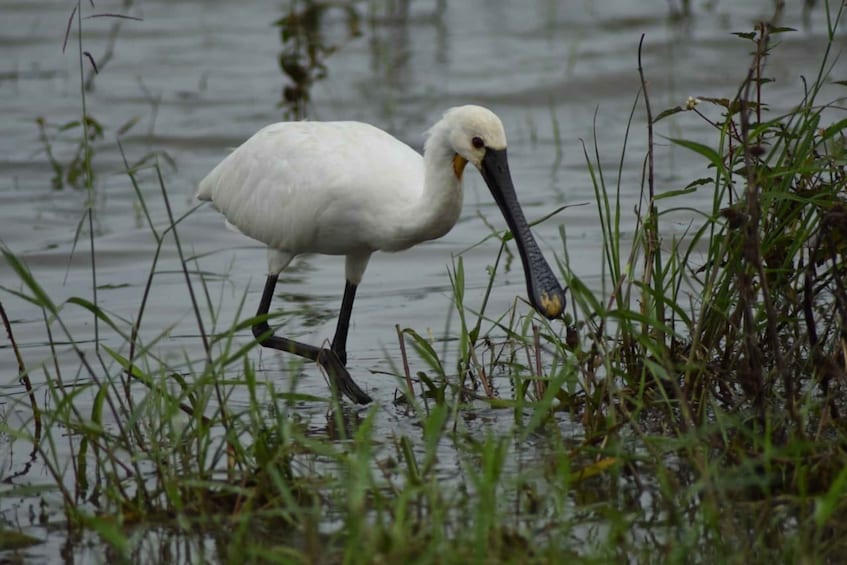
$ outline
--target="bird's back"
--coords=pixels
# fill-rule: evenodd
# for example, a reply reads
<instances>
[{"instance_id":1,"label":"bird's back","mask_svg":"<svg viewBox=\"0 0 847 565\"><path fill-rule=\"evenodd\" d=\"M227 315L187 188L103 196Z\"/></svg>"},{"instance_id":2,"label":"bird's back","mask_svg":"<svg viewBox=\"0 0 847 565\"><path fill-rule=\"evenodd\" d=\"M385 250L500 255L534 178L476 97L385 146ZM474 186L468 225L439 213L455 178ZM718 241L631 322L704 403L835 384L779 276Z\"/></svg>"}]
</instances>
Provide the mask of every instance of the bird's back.
<instances>
[{"instance_id":1,"label":"bird's back","mask_svg":"<svg viewBox=\"0 0 847 565\"><path fill-rule=\"evenodd\" d=\"M382 130L361 122L282 122L265 127L232 152L200 182L197 193L199 199L208 200L241 232L274 248L295 254L308 252L339 254L379 249L380 230L391 220L391 211L420 196L423 186L423 160L420 154Z\"/></svg>"}]
</instances>

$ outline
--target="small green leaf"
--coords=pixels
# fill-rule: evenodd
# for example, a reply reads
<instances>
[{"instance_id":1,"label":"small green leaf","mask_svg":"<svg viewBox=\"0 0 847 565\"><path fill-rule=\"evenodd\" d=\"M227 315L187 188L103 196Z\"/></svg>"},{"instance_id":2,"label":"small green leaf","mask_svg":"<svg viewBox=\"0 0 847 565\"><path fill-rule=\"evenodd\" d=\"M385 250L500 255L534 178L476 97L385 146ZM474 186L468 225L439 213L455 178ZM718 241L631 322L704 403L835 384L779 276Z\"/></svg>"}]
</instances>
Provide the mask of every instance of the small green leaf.
<instances>
[{"instance_id":1,"label":"small green leaf","mask_svg":"<svg viewBox=\"0 0 847 565\"><path fill-rule=\"evenodd\" d=\"M847 117L831 125L825 129L824 133L821 138L821 141L825 141L829 139L837 134L843 133L846 128L847 130Z\"/></svg>"},{"instance_id":2,"label":"small green leaf","mask_svg":"<svg viewBox=\"0 0 847 565\"><path fill-rule=\"evenodd\" d=\"M62 132L65 131L79 127L81 123L79 120L75 120L66 123L60 126L59 125L58 131Z\"/></svg>"},{"instance_id":3,"label":"small green leaf","mask_svg":"<svg viewBox=\"0 0 847 565\"><path fill-rule=\"evenodd\" d=\"M43 543L43 541L39 539L21 532L0 528L0 551L14 550L18 550L22 549Z\"/></svg>"},{"instance_id":4,"label":"small green leaf","mask_svg":"<svg viewBox=\"0 0 847 565\"><path fill-rule=\"evenodd\" d=\"M746 39L753 40L756 36L756 32L734 32L731 34L744 39Z\"/></svg>"},{"instance_id":5,"label":"small green leaf","mask_svg":"<svg viewBox=\"0 0 847 565\"><path fill-rule=\"evenodd\" d=\"M91 516L81 515L83 525L96 532L105 543L112 547L115 552L119 555L126 555L129 545L127 535L116 518L112 516Z\"/></svg>"},{"instance_id":6,"label":"small green leaf","mask_svg":"<svg viewBox=\"0 0 847 565\"><path fill-rule=\"evenodd\" d=\"M681 106L670 108L665 110L659 114L654 118L653 123L655 123L665 118L680 112L685 111L685 109Z\"/></svg>"},{"instance_id":7,"label":"small green leaf","mask_svg":"<svg viewBox=\"0 0 847 565\"><path fill-rule=\"evenodd\" d=\"M700 97L699 100L711 103L718 106L729 109L731 104L731 100L727 98L705 97Z\"/></svg>"},{"instance_id":8,"label":"small green leaf","mask_svg":"<svg viewBox=\"0 0 847 565\"><path fill-rule=\"evenodd\" d=\"M674 190L671 190L660 193L655 196L655 200L658 200L692 193L696 191L696 187L686 187L686 188Z\"/></svg>"},{"instance_id":9,"label":"small green leaf","mask_svg":"<svg viewBox=\"0 0 847 565\"><path fill-rule=\"evenodd\" d=\"M136 115L130 119L122 125L116 130L116 135L119 137L123 135L127 132L138 123L141 119L142 115Z\"/></svg>"},{"instance_id":10,"label":"small green leaf","mask_svg":"<svg viewBox=\"0 0 847 565\"><path fill-rule=\"evenodd\" d=\"M19 276L23 282L33 293L34 297L24 297L34 303L48 310L52 315L58 315L58 310L47 294L38 283L28 269L16 256L3 247L2 253L7 262Z\"/></svg>"},{"instance_id":11,"label":"small green leaf","mask_svg":"<svg viewBox=\"0 0 847 565\"><path fill-rule=\"evenodd\" d=\"M145 373L134 363L131 368L131 373L134 378L139 380L149 387L153 387L153 380L149 375ZM130 368L129 360L114 350L103 344L103 349L125 370Z\"/></svg>"},{"instance_id":12,"label":"small green leaf","mask_svg":"<svg viewBox=\"0 0 847 565\"><path fill-rule=\"evenodd\" d=\"M621 459L614 457L606 457L581 469L576 470L572 475L572 480L574 483L578 483L602 474L612 468L616 467L621 463Z\"/></svg>"},{"instance_id":13,"label":"small green leaf","mask_svg":"<svg viewBox=\"0 0 847 565\"><path fill-rule=\"evenodd\" d=\"M411 328L403 329L402 333L411 337L413 346L418 354L422 357L424 361L428 363L432 369L436 370L440 376L445 376L445 371L437 354L430 343Z\"/></svg>"},{"instance_id":14,"label":"small green leaf","mask_svg":"<svg viewBox=\"0 0 847 565\"><path fill-rule=\"evenodd\" d=\"M110 284L98 285L97 288L99 290L108 290L125 288L130 287L130 283L121 283L119 284Z\"/></svg>"},{"instance_id":15,"label":"small green leaf","mask_svg":"<svg viewBox=\"0 0 847 565\"><path fill-rule=\"evenodd\" d=\"M328 399L324 397L302 393L286 392L280 392L273 395L275 398L289 402L326 402Z\"/></svg>"},{"instance_id":16,"label":"small green leaf","mask_svg":"<svg viewBox=\"0 0 847 565\"><path fill-rule=\"evenodd\" d=\"M412 484L420 484L421 480L420 470L417 462L412 444L407 436L404 435L401 439L401 445L403 456L405 460L409 479L411 480Z\"/></svg>"},{"instance_id":17,"label":"small green leaf","mask_svg":"<svg viewBox=\"0 0 847 565\"><path fill-rule=\"evenodd\" d=\"M695 187L700 186L714 182L714 179L710 178L700 178L690 182L686 187Z\"/></svg>"},{"instance_id":18,"label":"small green leaf","mask_svg":"<svg viewBox=\"0 0 847 565\"><path fill-rule=\"evenodd\" d=\"M123 333L116 325L98 306L86 299L79 297L72 297L68 299L68 303L74 304L80 306L85 309L88 310L98 318L108 325L119 334Z\"/></svg>"},{"instance_id":19,"label":"small green leaf","mask_svg":"<svg viewBox=\"0 0 847 565\"><path fill-rule=\"evenodd\" d=\"M703 156L712 164L719 168L722 168L722 160L719 154L711 148L705 145L693 141L682 139L671 139L672 142L688 149Z\"/></svg>"}]
</instances>

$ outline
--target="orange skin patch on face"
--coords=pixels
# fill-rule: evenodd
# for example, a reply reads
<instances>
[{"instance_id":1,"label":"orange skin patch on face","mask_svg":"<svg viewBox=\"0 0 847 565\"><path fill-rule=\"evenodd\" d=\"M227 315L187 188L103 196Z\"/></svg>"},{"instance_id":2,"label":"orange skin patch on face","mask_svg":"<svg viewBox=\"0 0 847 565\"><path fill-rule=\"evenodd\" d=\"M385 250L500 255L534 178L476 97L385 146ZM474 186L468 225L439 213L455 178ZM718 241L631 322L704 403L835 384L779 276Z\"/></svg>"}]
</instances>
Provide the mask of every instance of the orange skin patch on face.
<instances>
[{"instance_id":1,"label":"orange skin patch on face","mask_svg":"<svg viewBox=\"0 0 847 565\"><path fill-rule=\"evenodd\" d=\"M453 168L455 175L457 179L461 180L463 171L468 161L463 157L457 154L455 154L453 158Z\"/></svg>"}]
</instances>

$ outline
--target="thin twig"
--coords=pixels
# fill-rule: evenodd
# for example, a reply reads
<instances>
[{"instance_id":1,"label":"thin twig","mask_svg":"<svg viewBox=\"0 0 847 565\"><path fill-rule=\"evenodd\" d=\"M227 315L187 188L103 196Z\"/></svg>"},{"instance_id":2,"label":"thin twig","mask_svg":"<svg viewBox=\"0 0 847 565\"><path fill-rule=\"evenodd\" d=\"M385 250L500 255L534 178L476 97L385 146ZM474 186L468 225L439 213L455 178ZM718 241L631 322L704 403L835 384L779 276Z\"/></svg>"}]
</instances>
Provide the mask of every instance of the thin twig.
<instances>
[{"instance_id":1,"label":"thin twig","mask_svg":"<svg viewBox=\"0 0 847 565\"><path fill-rule=\"evenodd\" d=\"M655 198L654 180L653 119L646 81L642 64L642 51L644 39L646 34L642 34L639 42L638 53L638 68L642 91L644 96L645 108L647 116L648 146L648 151L647 155L648 163L648 193L652 208Z\"/></svg>"},{"instance_id":2,"label":"thin twig","mask_svg":"<svg viewBox=\"0 0 847 565\"><path fill-rule=\"evenodd\" d=\"M663 277L659 242L658 213L655 201L654 146L653 117L649 97L649 93L642 63L642 51L645 34L642 34L639 44L638 53L638 68L647 116L648 148L647 153L647 176L649 205L648 220L645 226L645 230L647 238L647 250L650 257L645 257L647 277L651 273L655 273L660 279ZM667 343L664 328L666 321L664 296L662 287L658 283L654 293L656 303L655 308L655 314L659 327L654 328L656 341L658 341L662 351L666 352ZM680 405L682 417L681 428L685 430L694 427L693 413L687 400L677 382L673 380L673 387ZM650 287L650 280L646 279L644 285ZM646 297L644 303L647 303Z\"/></svg>"},{"instance_id":3,"label":"thin twig","mask_svg":"<svg viewBox=\"0 0 847 565\"><path fill-rule=\"evenodd\" d=\"M472 347L469 352L470 360L477 368L477 372L479 380L482 384L487 399L495 398L494 391L490 381L486 373L484 365L480 363L477 357L475 348Z\"/></svg>"},{"instance_id":4,"label":"thin twig","mask_svg":"<svg viewBox=\"0 0 847 565\"><path fill-rule=\"evenodd\" d=\"M541 400L543 397L546 390L545 384L542 380L542 365L540 351L541 351L540 342L540 335L539 326L534 323L532 327L533 331L534 356L536 379L536 400Z\"/></svg>"},{"instance_id":5,"label":"thin twig","mask_svg":"<svg viewBox=\"0 0 847 565\"><path fill-rule=\"evenodd\" d=\"M99 13L86 16L82 19L108 18L112 18L129 20L138 21L143 21L143 18L135 16L131 16L123 14L115 13Z\"/></svg>"},{"instance_id":6,"label":"thin twig","mask_svg":"<svg viewBox=\"0 0 847 565\"><path fill-rule=\"evenodd\" d=\"M75 5L72 10L67 22L66 30L64 35L62 48L63 55L66 49L73 22L78 8L79 7Z\"/></svg>"},{"instance_id":7,"label":"thin twig","mask_svg":"<svg viewBox=\"0 0 847 565\"><path fill-rule=\"evenodd\" d=\"M405 342L402 330L400 328L399 324L395 324L395 328L397 333L405 377L407 385L408 394L413 398L415 397L412 380L410 374L410 369L405 346Z\"/></svg>"},{"instance_id":8,"label":"thin twig","mask_svg":"<svg viewBox=\"0 0 847 565\"><path fill-rule=\"evenodd\" d=\"M797 417L794 407L793 384L786 370L779 342L778 331L776 326L777 314L772 301L761 255L759 227L761 217L760 196L760 186L757 176L758 168L755 163L750 137L751 90L756 77L761 71L767 52L770 36L768 24L762 21L759 25L760 37L756 44L757 49L740 92L740 124L746 180L746 204L747 222L745 228L745 241L743 245L742 259L758 277L766 318L767 337L775 360L777 377L783 377L790 412ZM756 321L751 309L753 301L753 285L745 269L740 272L740 288L746 304L744 313L745 339L748 347L747 356L753 376L757 378L758 397L762 396L764 381L761 372L760 349L753 337L756 333ZM764 405L764 398L757 398L757 404L761 409ZM777 17L781 8L778 3L774 21Z\"/></svg>"},{"instance_id":9,"label":"thin twig","mask_svg":"<svg viewBox=\"0 0 847 565\"><path fill-rule=\"evenodd\" d=\"M19 381L23 384L30 401L35 426L33 444L39 444L41 433L41 417L38 405L24 361L13 334L11 325L4 308L2 302L0 302L0 314L17 361Z\"/></svg>"},{"instance_id":10,"label":"thin twig","mask_svg":"<svg viewBox=\"0 0 847 565\"><path fill-rule=\"evenodd\" d=\"M207 367L212 366L211 349L208 338L195 294L180 241L178 236L177 223L175 219L160 168L157 163L155 168L169 221L169 225L163 233L172 232L175 244L191 301L204 349L206 358ZM214 387L221 415L221 423L229 438L230 429L224 396L220 388L219 382L215 380Z\"/></svg>"}]
</instances>

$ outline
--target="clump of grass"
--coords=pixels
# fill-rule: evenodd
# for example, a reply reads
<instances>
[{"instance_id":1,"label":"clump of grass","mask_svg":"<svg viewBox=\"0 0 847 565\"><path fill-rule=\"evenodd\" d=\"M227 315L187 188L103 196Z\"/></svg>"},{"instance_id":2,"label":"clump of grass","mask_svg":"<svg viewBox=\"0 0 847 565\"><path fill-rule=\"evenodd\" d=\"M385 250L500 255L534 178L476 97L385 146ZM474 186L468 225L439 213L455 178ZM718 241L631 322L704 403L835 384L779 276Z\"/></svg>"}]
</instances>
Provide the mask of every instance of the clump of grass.
<instances>
[{"instance_id":1,"label":"clump of grass","mask_svg":"<svg viewBox=\"0 0 847 565\"><path fill-rule=\"evenodd\" d=\"M778 34L791 32L764 21L740 36L754 47L750 68L734 97L700 98L652 117L646 85L642 92L648 113L650 150L644 161L644 189L634 246L627 252L621 250L619 192L610 192L599 164L599 154L586 156L595 181L599 214L605 232L604 258L613 283L611 295L602 301L573 276L570 282L581 339L575 350L584 397L581 419L588 435L613 443L622 431L635 434L649 458L627 456L623 468L658 479L661 502L688 539L672 538L661 545L674 555L685 542L702 551L707 537L713 557L732 554L760 558L764 555L824 558L840 551L844 525L810 509L842 507L845 431L840 418L844 405L845 295L844 284L845 152L844 119L826 122L841 106L817 100L835 64L830 51L844 7L840 5L829 17L830 42L817 73L794 109L773 117L768 106L766 64ZM660 193L654 180L653 125L671 114L688 111L715 129L717 140L713 146L682 139L671 140L703 157L711 176ZM713 192L711 211L690 211L684 196L705 189ZM696 216L681 236L670 236L667 217ZM784 541L773 554L764 541L776 535ZM682 512L686 496L695 506L691 513ZM706 527L700 535L689 529Z\"/></svg>"},{"instance_id":2,"label":"clump of grass","mask_svg":"<svg viewBox=\"0 0 847 565\"><path fill-rule=\"evenodd\" d=\"M80 121L76 120L60 125L48 125L44 118L40 117L36 120L39 130L39 136L46 156L54 173L51 182L53 188L60 191L67 185L80 190L88 182L87 175L93 155L92 144L103 137L103 128L98 121L89 115L85 116L86 125L84 134L76 138L73 154L65 161L55 154L54 146L60 134L71 135L83 126Z\"/></svg>"},{"instance_id":3,"label":"clump of grass","mask_svg":"<svg viewBox=\"0 0 847 565\"><path fill-rule=\"evenodd\" d=\"M644 160L643 194L633 246L626 250L621 232L620 186L609 187L598 149L586 158L594 183L603 234L603 257L612 292L600 297L568 269L563 269L571 290L570 329L560 342L551 327L539 332L548 340L547 369L531 360L541 350L528 321L489 321L491 334L505 334L509 349L524 348L527 361L516 366L514 356L497 356L505 367L516 368L513 401L532 411L531 430L549 422L556 409L567 409L582 425L583 440L567 453L575 460L588 456L588 466L569 476L628 483L630 496L653 496L674 527L643 526L664 539L649 550L629 539L629 550L657 552L679 559L692 550L705 558L784 556L824 559L843 550L843 503L847 437L841 419L845 403L845 263L847 155L840 101L822 103L818 100L837 59L831 51L844 6L829 12L829 44L818 69L795 108L775 116L767 105L767 63L777 36L793 31L764 21L739 37L753 47L750 68L731 98L692 98L684 105L653 115L643 79L650 151ZM714 146L682 139L670 141L703 157L710 176L691 181L687 186L658 190L654 176L653 125L681 112L690 112L716 131ZM440 382L460 383L465 375L476 375L479 389L496 405L501 400L486 381L492 366L480 361L493 340L459 315L458 372L452 378L424 345L415 345ZM713 194L711 211L691 210L686 196L707 189ZM464 303L460 263L454 276L454 298L460 311L469 310ZM673 216L695 217L682 235L673 235ZM621 514L625 531L643 514L635 511ZM519 384L528 379L547 385L537 389ZM764 540L782 540L775 549Z\"/></svg>"}]
</instances>

